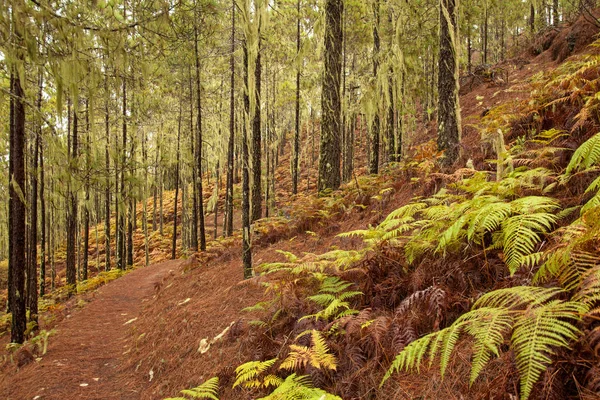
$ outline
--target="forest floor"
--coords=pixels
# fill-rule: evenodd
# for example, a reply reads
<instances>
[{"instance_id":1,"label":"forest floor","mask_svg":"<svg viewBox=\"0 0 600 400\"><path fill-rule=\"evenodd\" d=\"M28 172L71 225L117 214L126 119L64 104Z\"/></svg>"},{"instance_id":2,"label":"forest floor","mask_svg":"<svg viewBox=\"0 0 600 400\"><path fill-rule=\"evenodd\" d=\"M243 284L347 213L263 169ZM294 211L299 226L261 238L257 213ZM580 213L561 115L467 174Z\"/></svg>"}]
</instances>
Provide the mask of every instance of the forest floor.
<instances>
[{"instance_id":1,"label":"forest floor","mask_svg":"<svg viewBox=\"0 0 600 400\"><path fill-rule=\"evenodd\" d=\"M127 380L127 376L119 374L119 368L126 356L127 342L132 322L139 316L143 303L154 295L156 286L177 269L184 261L175 260L159 263L143 269L138 269L123 277L108 284L79 300L78 305L90 301L83 307L74 307L66 317L56 328L57 333L49 337L48 352L36 363L30 354L18 354L17 358L20 362L29 364L16 373L4 370L0 378L0 392L3 398L16 399L136 399L140 396L132 391L128 391L122 383Z\"/></svg>"},{"instance_id":2,"label":"forest floor","mask_svg":"<svg viewBox=\"0 0 600 400\"><path fill-rule=\"evenodd\" d=\"M251 359L264 359L270 350L256 345L257 340L247 340L253 333L249 328L253 315L239 311L264 299L264 289L257 280L247 283L242 281L241 249L238 236L235 240L221 241L195 264L185 260L167 261L138 269L102 287L98 290L70 300L55 325L56 333L49 336L48 352L37 360L25 347L14 354L15 362L5 362L0 369L0 397L14 400L31 399L158 399L176 395L178 391L201 383L212 376L219 376L225 391L220 398L227 399L240 398L240 392L230 391L235 367ZM354 249L360 244L359 240L337 238L337 234L378 224L391 211L408 202L423 189L412 187L408 178L389 177L395 188L394 195L384 201L363 204L358 197L351 200L354 206L322 224L299 226L296 230L283 226L281 234L266 232L253 249L254 265L282 260L281 251L297 254L320 253L337 248ZM489 158L481 144L480 133L470 126L487 110L504 103L526 99L529 88L524 85L530 76L559 65L548 51L536 57L531 55L524 61L517 59L503 67L510 70L506 82L483 82L461 96L462 113L465 124L464 159L473 159L476 169L483 169ZM435 137L435 131L423 125L406 146L425 143ZM277 183L289 180L289 152L287 152L278 171ZM294 203L285 201L289 211L303 206L301 197ZM278 338L269 338L271 348L283 347ZM307 186L316 171L305 169ZM166 255L170 241L161 249ZM284 194L289 188L277 187Z\"/></svg>"}]
</instances>

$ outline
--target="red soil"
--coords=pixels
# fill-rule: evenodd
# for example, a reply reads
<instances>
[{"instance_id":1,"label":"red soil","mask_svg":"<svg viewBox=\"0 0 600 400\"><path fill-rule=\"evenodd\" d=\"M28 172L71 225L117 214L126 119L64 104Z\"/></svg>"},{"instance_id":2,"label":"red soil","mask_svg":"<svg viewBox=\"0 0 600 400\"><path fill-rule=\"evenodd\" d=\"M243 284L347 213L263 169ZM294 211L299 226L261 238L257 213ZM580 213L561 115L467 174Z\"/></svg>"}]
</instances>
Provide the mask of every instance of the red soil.
<instances>
[{"instance_id":1,"label":"red soil","mask_svg":"<svg viewBox=\"0 0 600 400\"><path fill-rule=\"evenodd\" d=\"M127 338L133 324L127 322L139 316L143 303L153 295L155 286L181 265L182 261L168 261L135 271L100 288L84 308L75 311L57 326L57 333L49 338L48 352L39 362L33 361L16 372L12 363L7 366L0 377L0 396L11 400L24 399L139 399L139 394L126 388L123 383L127 376L119 374L118 368L126 357L125 351L128 347Z\"/></svg>"}]
</instances>

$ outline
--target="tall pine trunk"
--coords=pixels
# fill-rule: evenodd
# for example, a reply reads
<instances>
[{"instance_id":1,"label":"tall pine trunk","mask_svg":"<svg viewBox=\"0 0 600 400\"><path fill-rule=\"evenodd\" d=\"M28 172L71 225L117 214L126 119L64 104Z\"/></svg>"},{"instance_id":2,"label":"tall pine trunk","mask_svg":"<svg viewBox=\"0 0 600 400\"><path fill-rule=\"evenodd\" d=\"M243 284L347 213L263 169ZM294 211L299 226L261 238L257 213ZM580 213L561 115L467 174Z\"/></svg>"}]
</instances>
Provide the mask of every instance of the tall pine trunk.
<instances>
[{"instance_id":1,"label":"tall pine trunk","mask_svg":"<svg viewBox=\"0 0 600 400\"><path fill-rule=\"evenodd\" d=\"M196 162L197 178L196 183L197 187L198 205L199 230L200 242L200 250L205 251L206 246L205 223L202 178L202 147L203 143L202 120L201 95L200 64L198 46L198 39L197 26L194 27L195 51L196 83L197 116L196 149Z\"/></svg>"},{"instance_id":2,"label":"tall pine trunk","mask_svg":"<svg viewBox=\"0 0 600 400\"><path fill-rule=\"evenodd\" d=\"M372 135L369 168L369 172L372 174L377 174L379 170L379 156L380 134L380 129L379 102L376 99L375 103L375 112L372 125ZM374 9L373 42L373 73L375 90L378 92L378 83L380 48L379 24L380 22L380 4L379 0L375 0ZM376 93L375 99L379 98L379 93Z\"/></svg>"},{"instance_id":3,"label":"tall pine trunk","mask_svg":"<svg viewBox=\"0 0 600 400\"><path fill-rule=\"evenodd\" d=\"M39 274L40 278L39 283L39 294L42 298L45 294L46 261L46 221L45 185L44 156L43 145L40 140L38 143L39 148L40 176L40 213L41 221L40 225L41 229L40 248L41 252L40 257L40 270Z\"/></svg>"},{"instance_id":4,"label":"tall pine trunk","mask_svg":"<svg viewBox=\"0 0 600 400\"><path fill-rule=\"evenodd\" d=\"M196 253L198 250L198 194L198 186L196 182L198 178L198 172L196 163L193 161L191 170L192 174L192 204L190 238L190 249ZM193 90L193 81L190 68L189 75L190 107L190 150L192 158L196 158L196 151L194 123L194 113Z\"/></svg>"},{"instance_id":5,"label":"tall pine trunk","mask_svg":"<svg viewBox=\"0 0 600 400\"><path fill-rule=\"evenodd\" d=\"M90 185L89 178L91 171L90 153L91 149L90 143L91 137L90 133L89 112L89 100L86 99L86 112L85 116L86 120L86 142L85 147L86 153L85 166L86 170L85 185L85 203L83 208L84 214L84 244L83 255L82 276L82 280L87 280L88 276L89 252L89 238L90 216L89 208L90 194Z\"/></svg>"},{"instance_id":6,"label":"tall pine trunk","mask_svg":"<svg viewBox=\"0 0 600 400\"><path fill-rule=\"evenodd\" d=\"M255 63L255 78L254 115L252 127L252 173L251 204L252 208L251 213L251 222L255 221L262 218L262 165L261 160L262 156L261 141L261 78L262 74L261 55L261 30L259 25L258 32L258 46Z\"/></svg>"},{"instance_id":7,"label":"tall pine trunk","mask_svg":"<svg viewBox=\"0 0 600 400\"><path fill-rule=\"evenodd\" d=\"M22 189L25 187L25 109L22 99L25 95L21 83L21 78L17 72L12 72L11 77L11 87L13 95L12 102L12 117L10 123L10 150L9 169L14 185L9 185L9 218L11 239L10 244L10 268L9 283L10 287L9 308L12 312L11 333L11 343L23 343L26 326L26 307L24 294L25 290L25 251L26 209L24 200L19 196L15 187Z\"/></svg>"},{"instance_id":8,"label":"tall pine trunk","mask_svg":"<svg viewBox=\"0 0 600 400\"><path fill-rule=\"evenodd\" d=\"M73 182L69 183L69 203L67 213L67 243L66 266L66 282L69 287L68 291L70 296L76 292L77 253L77 231L78 221L77 210L77 193L73 187ZM78 105L78 99L75 99L75 106L73 110L71 140L71 146L69 159L70 181L72 181L77 172L78 146L78 117L77 113Z\"/></svg>"},{"instance_id":9,"label":"tall pine trunk","mask_svg":"<svg viewBox=\"0 0 600 400\"><path fill-rule=\"evenodd\" d=\"M178 218L178 209L179 187L180 163L180 140L181 136L182 102L181 98L179 106L179 111L178 124L176 152L175 179L175 190L174 213L173 233L172 240L172 248L171 259L176 259L177 234Z\"/></svg>"},{"instance_id":10,"label":"tall pine trunk","mask_svg":"<svg viewBox=\"0 0 600 400\"><path fill-rule=\"evenodd\" d=\"M458 34L457 19L458 11L456 6L457 0L440 0L440 37L438 91L438 150L444 152L443 164L447 166L457 161L460 153L460 131L461 127L459 98L458 94L459 90L458 53Z\"/></svg>"},{"instance_id":11,"label":"tall pine trunk","mask_svg":"<svg viewBox=\"0 0 600 400\"><path fill-rule=\"evenodd\" d=\"M242 129L242 168L243 172L242 191L242 249L243 269L244 279L248 279L252 277L252 262L250 228L251 217L250 214L250 188L249 182L250 178L249 169L249 154L247 133L248 129L248 121L250 113L249 87L248 54L247 42L244 40L244 70L245 76L244 107L244 117Z\"/></svg>"},{"instance_id":12,"label":"tall pine trunk","mask_svg":"<svg viewBox=\"0 0 600 400\"><path fill-rule=\"evenodd\" d=\"M106 179L104 212L105 212L104 218L105 242L105 271L109 271L111 268L111 237L110 214L111 191L110 174L110 132L109 111L108 72L105 72L104 81L105 98L104 107L104 118L106 142L105 153L105 167Z\"/></svg>"},{"instance_id":13,"label":"tall pine trunk","mask_svg":"<svg viewBox=\"0 0 600 400\"><path fill-rule=\"evenodd\" d=\"M299 158L300 127L300 83L301 75L300 70L302 66L302 62L299 58L297 61L296 82L295 118L295 134L294 139L293 162L292 166L293 184L293 194L297 194L298 190L298 180ZM298 59L300 56L301 41L300 32L301 25L300 10L300 0L297 0L297 21L296 44L296 52Z\"/></svg>"},{"instance_id":14,"label":"tall pine trunk","mask_svg":"<svg viewBox=\"0 0 600 400\"><path fill-rule=\"evenodd\" d=\"M123 77L122 88L123 95L122 102L122 140L120 174L120 197L118 201L120 205L119 209L120 211L118 219L118 232L117 255L117 263L119 269L124 270L126 266L125 242L125 238L126 202L125 173L126 169L127 127L127 87L125 77Z\"/></svg>"},{"instance_id":15,"label":"tall pine trunk","mask_svg":"<svg viewBox=\"0 0 600 400\"><path fill-rule=\"evenodd\" d=\"M341 184L340 166L341 114L341 103L340 92L342 59L342 28L343 0L327 0L325 11L326 15L323 87L322 92L321 106L323 115L322 120L321 145L320 153L318 190L322 191L328 189L337 190Z\"/></svg>"},{"instance_id":16,"label":"tall pine trunk","mask_svg":"<svg viewBox=\"0 0 600 400\"><path fill-rule=\"evenodd\" d=\"M234 54L235 50L235 0L232 0L231 32L230 63L230 104L229 127L229 133L227 157L226 207L225 215L224 235L231 236L233 232L233 189L234 167L234 155L235 133L235 58Z\"/></svg>"}]
</instances>

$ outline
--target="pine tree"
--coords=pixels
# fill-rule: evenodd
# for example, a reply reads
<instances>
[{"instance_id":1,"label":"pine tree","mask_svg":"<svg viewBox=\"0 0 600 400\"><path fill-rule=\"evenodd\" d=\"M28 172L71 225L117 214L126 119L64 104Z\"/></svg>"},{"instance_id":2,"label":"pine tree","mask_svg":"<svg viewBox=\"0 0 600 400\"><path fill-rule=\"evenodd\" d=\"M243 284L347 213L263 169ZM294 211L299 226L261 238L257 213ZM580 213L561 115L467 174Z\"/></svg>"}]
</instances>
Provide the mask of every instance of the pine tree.
<instances>
[{"instance_id":1,"label":"pine tree","mask_svg":"<svg viewBox=\"0 0 600 400\"><path fill-rule=\"evenodd\" d=\"M343 0L327 0L325 10L326 23L325 28L325 44L323 82L321 105L322 111L322 126L318 189L320 192L328 189L337 190L341 182L340 168L341 146L341 101L340 94L342 59L342 28Z\"/></svg>"},{"instance_id":2,"label":"pine tree","mask_svg":"<svg viewBox=\"0 0 600 400\"><path fill-rule=\"evenodd\" d=\"M461 127L459 97L458 49L457 0L440 0L440 39L439 62L438 93L438 149L444 152L443 164L450 165L457 161L460 151L460 133Z\"/></svg>"}]
</instances>

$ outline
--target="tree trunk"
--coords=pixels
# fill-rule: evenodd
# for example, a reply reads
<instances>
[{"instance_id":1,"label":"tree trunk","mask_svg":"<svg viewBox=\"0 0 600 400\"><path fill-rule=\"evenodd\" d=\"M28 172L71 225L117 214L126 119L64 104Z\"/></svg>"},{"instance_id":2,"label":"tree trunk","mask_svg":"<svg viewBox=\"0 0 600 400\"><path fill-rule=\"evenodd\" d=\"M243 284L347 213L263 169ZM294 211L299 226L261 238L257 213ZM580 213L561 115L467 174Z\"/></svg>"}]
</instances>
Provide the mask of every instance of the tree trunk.
<instances>
[{"instance_id":1,"label":"tree trunk","mask_svg":"<svg viewBox=\"0 0 600 400\"><path fill-rule=\"evenodd\" d=\"M226 211L224 235L231 236L233 232L233 186L234 164L235 123L235 101L234 97L235 91L235 59L234 55L235 49L235 0L232 0L231 34L230 63L230 106L229 133L227 157Z\"/></svg>"},{"instance_id":2,"label":"tree trunk","mask_svg":"<svg viewBox=\"0 0 600 400\"><path fill-rule=\"evenodd\" d=\"M401 156L397 151L396 139L395 130L395 106L393 69L390 65L389 69L388 82L388 91L389 101L387 109L386 128L386 135L388 143L388 156L389 161L400 161Z\"/></svg>"},{"instance_id":3,"label":"tree trunk","mask_svg":"<svg viewBox=\"0 0 600 400\"><path fill-rule=\"evenodd\" d=\"M136 199L134 195L132 182L130 181L128 185L129 192L128 195L129 204L127 228L127 240L126 255L127 259L126 266L133 266L133 233L136 228ZM129 158L131 166L135 165L135 141L132 134L130 141L130 153ZM133 169L129 169L129 175L135 178ZM132 98L132 104L135 104L133 100Z\"/></svg>"},{"instance_id":4,"label":"tree trunk","mask_svg":"<svg viewBox=\"0 0 600 400\"><path fill-rule=\"evenodd\" d=\"M196 158L197 180L196 179L198 202L198 213L200 228L199 234L200 236L200 250L205 252L206 248L205 224L204 211L203 188L202 183L202 147L203 143L202 120L201 97L200 64L198 46L198 40L197 27L194 27L195 43L195 55L196 77L197 115L197 129L196 136L197 140L196 145Z\"/></svg>"},{"instance_id":5,"label":"tree trunk","mask_svg":"<svg viewBox=\"0 0 600 400\"><path fill-rule=\"evenodd\" d=\"M458 11L456 7L456 0L440 0L440 41L438 91L438 150L444 152L443 164L447 166L457 161L460 151L460 131L461 127L460 116L458 70L458 48L457 43L458 29L456 24Z\"/></svg>"},{"instance_id":6,"label":"tree trunk","mask_svg":"<svg viewBox=\"0 0 600 400\"><path fill-rule=\"evenodd\" d=\"M118 221L117 265L120 270L124 270L126 267L125 239L126 201L125 174L126 168L127 128L127 88L125 79L123 76L122 89L123 93L122 112L122 139L121 160L120 191L120 198L117 202L121 203Z\"/></svg>"},{"instance_id":7,"label":"tree trunk","mask_svg":"<svg viewBox=\"0 0 600 400\"><path fill-rule=\"evenodd\" d=\"M31 220L29 241L30 253L27 275L27 307L30 311L29 320L37 325L38 303L37 249L38 235L38 184L39 150L41 146L41 137L42 133L41 122L38 117L36 124L36 134L31 175ZM43 89L43 72L40 70L38 78L38 90L36 102L36 109L41 112Z\"/></svg>"},{"instance_id":8,"label":"tree trunk","mask_svg":"<svg viewBox=\"0 0 600 400\"><path fill-rule=\"evenodd\" d=\"M342 27L341 20L343 12L343 0L327 0L325 11L326 15L323 87L322 92L322 124L318 190L323 191L327 189L337 190L341 184L340 165L341 107L340 91L341 77Z\"/></svg>"},{"instance_id":9,"label":"tree trunk","mask_svg":"<svg viewBox=\"0 0 600 400\"><path fill-rule=\"evenodd\" d=\"M40 205L41 209L40 211L41 221L40 225L41 229L41 242L40 248L41 252L40 259L40 270L39 274L40 278L39 287L39 294L42 298L45 294L46 259L46 214L45 191L45 183L44 160L43 144L40 140L38 143L39 150L40 174Z\"/></svg>"},{"instance_id":10,"label":"tree trunk","mask_svg":"<svg viewBox=\"0 0 600 400\"><path fill-rule=\"evenodd\" d=\"M553 20L553 24L554 26L558 26L559 22L559 0L553 0L553 8L552 6L553 14L552 13Z\"/></svg>"},{"instance_id":11,"label":"tree trunk","mask_svg":"<svg viewBox=\"0 0 600 400\"><path fill-rule=\"evenodd\" d=\"M105 71L104 82L105 97L104 108L105 113L104 118L106 142L105 153L105 170L106 174L105 201L104 230L105 228L105 271L109 271L111 268L111 245L110 204L111 200L110 167L110 133L109 110L108 75L108 71Z\"/></svg>"},{"instance_id":12,"label":"tree trunk","mask_svg":"<svg viewBox=\"0 0 600 400\"><path fill-rule=\"evenodd\" d=\"M251 223L262 218L262 170L261 159L262 155L261 142L261 77L262 73L261 56L261 38L260 40L261 31L259 25L258 34L258 48L255 63L255 81L254 114L252 129L252 175L251 204L252 208L251 213Z\"/></svg>"},{"instance_id":13,"label":"tree trunk","mask_svg":"<svg viewBox=\"0 0 600 400\"><path fill-rule=\"evenodd\" d=\"M487 64L488 62L488 33L489 29L488 28L489 22L488 5L486 1L484 13L483 35L483 64Z\"/></svg>"},{"instance_id":14,"label":"tree trunk","mask_svg":"<svg viewBox=\"0 0 600 400\"><path fill-rule=\"evenodd\" d=\"M13 311L12 307L14 303L15 286L14 279L14 271L15 265L12 258L14 253L13 244L13 237L12 233L13 227L13 209L15 197L12 191L12 185L9 185L9 197L8 220L8 226L9 230L8 239L8 269L7 273L8 295L6 308L6 312L9 313ZM9 100L9 182L13 177L13 162L16 150L14 147L15 133L15 107L16 99L10 95ZM11 69L9 85L11 93L15 94L15 80L14 73Z\"/></svg>"},{"instance_id":15,"label":"tree trunk","mask_svg":"<svg viewBox=\"0 0 600 400\"><path fill-rule=\"evenodd\" d=\"M380 134L380 121L378 100L376 100L375 109L375 113L372 126L371 156L369 166L369 172L376 175L379 171L379 156ZM380 50L379 23L380 23L380 12L379 8L380 4L379 0L375 0L374 9L373 41L373 62L374 90L378 91L379 56ZM379 93L377 93L375 99L379 99Z\"/></svg>"},{"instance_id":16,"label":"tree trunk","mask_svg":"<svg viewBox=\"0 0 600 400\"><path fill-rule=\"evenodd\" d=\"M297 194L298 190L298 179L299 157L300 127L300 83L301 75L300 71L302 64L300 60L297 60L296 83L295 117L295 131L294 142L293 159L292 170L293 186L292 188L293 194ZM297 18L296 51L297 57L300 58L301 41L300 30L301 26L300 9L300 0L297 0Z\"/></svg>"},{"instance_id":17,"label":"tree trunk","mask_svg":"<svg viewBox=\"0 0 600 400\"><path fill-rule=\"evenodd\" d=\"M77 238L77 228L78 224L77 213L77 193L73 188L73 184L69 183L69 204L67 214L67 243L66 266L66 282L69 287L68 291L70 296L76 292L77 257L77 249L78 245ZM77 172L78 144L78 118L77 113L78 103L78 99L75 99L75 107L73 111L73 122L71 140L71 147L69 160L71 180L73 180Z\"/></svg>"},{"instance_id":18,"label":"tree trunk","mask_svg":"<svg viewBox=\"0 0 600 400\"><path fill-rule=\"evenodd\" d=\"M89 177L91 172L90 153L91 150L90 145L90 139L89 106L89 101L87 98L85 102L86 106L86 112L85 116L86 120L86 142L85 146L86 152L86 160L85 158L86 166L85 189L84 220L84 244L83 255L82 276L82 280L88 280L89 250L89 236L90 214L89 210L90 192L90 188Z\"/></svg>"},{"instance_id":19,"label":"tree trunk","mask_svg":"<svg viewBox=\"0 0 600 400\"><path fill-rule=\"evenodd\" d=\"M172 243L172 248L171 259L176 259L177 232L178 209L179 187L180 158L180 140L181 134L182 104L182 98L180 101L179 110L178 125L176 155L175 178L175 191L174 214L173 230Z\"/></svg>"},{"instance_id":20,"label":"tree trunk","mask_svg":"<svg viewBox=\"0 0 600 400\"><path fill-rule=\"evenodd\" d=\"M534 0L532 0L530 4L530 15L529 20L530 30L532 34L535 32L535 7L533 1Z\"/></svg>"},{"instance_id":21,"label":"tree trunk","mask_svg":"<svg viewBox=\"0 0 600 400\"><path fill-rule=\"evenodd\" d=\"M14 97L12 101L13 107L10 134L10 158L9 163L14 185L9 185L10 221L10 230L9 234L12 238L10 252L11 277L10 288L11 298L9 298L12 315L11 332L11 343L23 343L26 326L26 300L24 296L25 288L25 252L26 208L24 199L17 192L16 187L23 191L25 187L25 110L22 98L26 95L21 85L21 78L18 73L12 73L11 78L11 86Z\"/></svg>"},{"instance_id":22,"label":"tree trunk","mask_svg":"<svg viewBox=\"0 0 600 400\"><path fill-rule=\"evenodd\" d=\"M196 163L193 161L191 170L192 174L192 204L190 238L190 249L196 253L198 250L198 185L195 184L198 178L198 172ZM193 160L196 156L195 149L195 141L196 139L194 129L194 119L193 121L194 113L193 90L193 80L190 69L189 78L190 104L190 151Z\"/></svg>"},{"instance_id":23,"label":"tree trunk","mask_svg":"<svg viewBox=\"0 0 600 400\"><path fill-rule=\"evenodd\" d=\"M247 130L248 120L250 113L249 88L248 55L247 42L244 40L244 68L246 85L246 89L244 93L244 119L242 129L242 168L243 172L242 193L242 227L243 231L242 240L242 249L243 269L244 279L248 279L252 277L252 259L251 248L250 225L250 191L249 182L250 178L249 169L249 152L247 140Z\"/></svg>"}]
</instances>

